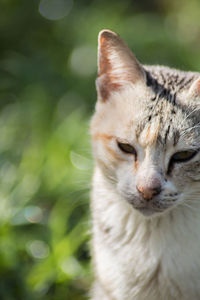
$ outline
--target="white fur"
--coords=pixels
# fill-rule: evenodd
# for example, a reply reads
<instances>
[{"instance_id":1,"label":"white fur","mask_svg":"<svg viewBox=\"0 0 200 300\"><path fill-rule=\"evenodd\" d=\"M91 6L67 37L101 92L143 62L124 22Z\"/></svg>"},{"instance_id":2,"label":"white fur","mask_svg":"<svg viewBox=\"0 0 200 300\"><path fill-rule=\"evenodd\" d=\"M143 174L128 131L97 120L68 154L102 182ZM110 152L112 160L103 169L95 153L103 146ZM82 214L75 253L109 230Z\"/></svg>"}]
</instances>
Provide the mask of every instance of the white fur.
<instances>
[{"instance_id":1,"label":"white fur","mask_svg":"<svg viewBox=\"0 0 200 300\"><path fill-rule=\"evenodd\" d=\"M92 207L94 224L93 235L94 261L98 279L101 283L110 293L110 298L105 296L105 300L148 300L196 300L200 299L200 205L199 203L193 211L183 206L179 206L159 217L155 217L148 219L133 209L130 204L126 203L112 187L103 176L101 171L97 168L94 175L92 199ZM102 230L102 225L105 229L110 227L110 234L105 239L105 234Z\"/></svg>"}]
</instances>

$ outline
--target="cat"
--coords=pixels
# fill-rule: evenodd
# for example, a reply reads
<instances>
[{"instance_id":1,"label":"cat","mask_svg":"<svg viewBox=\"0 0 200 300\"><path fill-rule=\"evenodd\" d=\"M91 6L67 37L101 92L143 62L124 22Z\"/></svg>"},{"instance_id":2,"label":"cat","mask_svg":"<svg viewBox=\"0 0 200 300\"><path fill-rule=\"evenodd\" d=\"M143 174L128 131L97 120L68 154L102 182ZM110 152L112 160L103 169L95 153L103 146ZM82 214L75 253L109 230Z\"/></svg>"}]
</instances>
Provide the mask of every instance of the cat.
<instances>
[{"instance_id":1,"label":"cat","mask_svg":"<svg viewBox=\"0 0 200 300\"><path fill-rule=\"evenodd\" d=\"M92 235L92 251L95 279L91 299L96 300L193 300L200 299L200 146L200 73L181 71L167 67L141 65L123 40L115 33L109 30L102 30L99 35L98 58L98 77L96 82L98 98L94 115L91 122L91 134L95 168L93 180L91 207L93 224Z\"/></svg>"}]
</instances>

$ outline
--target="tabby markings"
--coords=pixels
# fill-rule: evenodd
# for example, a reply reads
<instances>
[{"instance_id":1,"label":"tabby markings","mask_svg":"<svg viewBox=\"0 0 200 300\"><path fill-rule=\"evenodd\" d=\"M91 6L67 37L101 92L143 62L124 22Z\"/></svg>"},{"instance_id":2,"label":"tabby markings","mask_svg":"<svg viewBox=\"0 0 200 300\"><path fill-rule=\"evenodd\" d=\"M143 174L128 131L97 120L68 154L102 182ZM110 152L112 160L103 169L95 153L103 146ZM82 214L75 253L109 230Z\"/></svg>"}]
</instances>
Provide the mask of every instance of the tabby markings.
<instances>
[{"instance_id":1,"label":"tabby markings","mask_svg":"<svg viewBox=\"0 0 200 300\"><path fill-rule=\"evenodd\" d=\"M160 122L158 121L148 125L142 132L140 136L140 143L145 146L154 144L157 140L159 134L160 126Z\"/></svg>"}]
</instances>

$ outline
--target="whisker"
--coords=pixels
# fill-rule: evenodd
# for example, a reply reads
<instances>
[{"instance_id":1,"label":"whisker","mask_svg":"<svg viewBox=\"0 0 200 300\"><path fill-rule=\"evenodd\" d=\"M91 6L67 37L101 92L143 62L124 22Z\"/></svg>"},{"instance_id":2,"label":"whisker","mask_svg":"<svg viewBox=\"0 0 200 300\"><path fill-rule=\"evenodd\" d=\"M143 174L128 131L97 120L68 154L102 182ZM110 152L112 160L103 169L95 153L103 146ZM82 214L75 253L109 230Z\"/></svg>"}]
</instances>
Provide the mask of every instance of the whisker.
<instances>
[{"instance_id":1,"label":"whisker","mask_svg":"<svg viewBox=\"0 0 200 300\"><path fill-rule=\"evenodd\" d=\"M200 122L198 123L192 127L186 129L181 135L182 138L186 133L187 133L192 130L196 128L200 128Z\"/></svg>"},{"instance_id":2,"label":"whisker","mask_svg":"<svg viewBox=\"0 0 200 300\"><path fill-rule=\"evenodd\" d=\"M199 204L200 206L200 200L198 199L196 200L188 200L189 203L194 204Z\"/></svg>"},{"instance_id":3,"label":"whisker","mask_svg":"<svg viewBox=\"0 0 200 300\"><path fill-rule=\"evenodd\" d=\"M197 108L194 109L187 115L186 116L182 121L181 124L182 127L182 124L186 123L185 122L191 114L199 110L198 106Z\"/></svg>"},{"instance_id":4,"label":"whisker","mask_svg":"<svg viewBox=\"0 0 200 300\"><path fill-rule=\"evenodd\" d=\"M197 212L197 209L196 208L192 206L187 203L183 202L182 204L181 202L181 206L184 206L188 208L194 212Z\"/></svg>"}]
</instances>

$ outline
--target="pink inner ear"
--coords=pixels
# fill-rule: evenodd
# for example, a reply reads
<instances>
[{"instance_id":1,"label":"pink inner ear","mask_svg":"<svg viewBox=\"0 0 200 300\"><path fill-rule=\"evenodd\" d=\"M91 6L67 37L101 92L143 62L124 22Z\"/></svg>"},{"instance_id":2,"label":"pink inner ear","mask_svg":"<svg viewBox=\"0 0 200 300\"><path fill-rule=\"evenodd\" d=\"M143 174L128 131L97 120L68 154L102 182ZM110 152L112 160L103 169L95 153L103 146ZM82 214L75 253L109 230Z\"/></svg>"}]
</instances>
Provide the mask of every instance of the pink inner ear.
<instances>
[{"instance_id":1,"label":"pink inner ear","mask_svg":"<svg viewBox=\"0 0 200 300\"><path fill-rule=\"evenodd\" d=\"M101 36L100 39L100 49L99 66L99 71L98 76L101 76L103 74L108 73L111 68L111 66L110 62L108 58L108 46L107 41L105 37Z\"/></svg>"},{"instance_id":2,"label":"pink inner ear","mask_svg":"<svg viewBox=\"0 0 200 300\"><path fill-rule=\"evenodd\" d=\"M100 94L100 97L102 101L107 101L110 95L110 92L120 90L118 89L122 86L118 83L116 83L112 82L112 78L110 77L106 74L104 74L97 78L97 81L96 81L98 93Z\"/></svg>"},{"instance_id":3,"label":"pink inner ear","mask_svg":"<svg viewBox=\"0 0 200 300\"><path fill-rule=\"evenodd\" d=\"M99 69L97 83L97 87L103 101L106 101L109 97L111 91L117 90L119 89L121 85L120 84L116 82L115 77L112 73L112 65L109 59L109 52L110 46L108 41L107 38L102 35L99 42L100 43L99 64Z\"/></svg>"},{"instance_id":4,"label":"pink inner ear","mask_svg":"<svg viewBox=\"0 0 200 300\"><path fill-rule=\"evenodd\" d=\"M198 78L192 85L190 89L190 94L194 97L200 97L200 78Z\"/></svg>"},{"instance_id":5,"label":"pink inner ear","mask_svg":"<svg viewBox=\"0 0 200 300\"><path fill-rule=\"evenodd\" d=\"M200 95L200 79L198 79L195 84L195 92L199 97Z\"/></svg>"}]
</instances>

